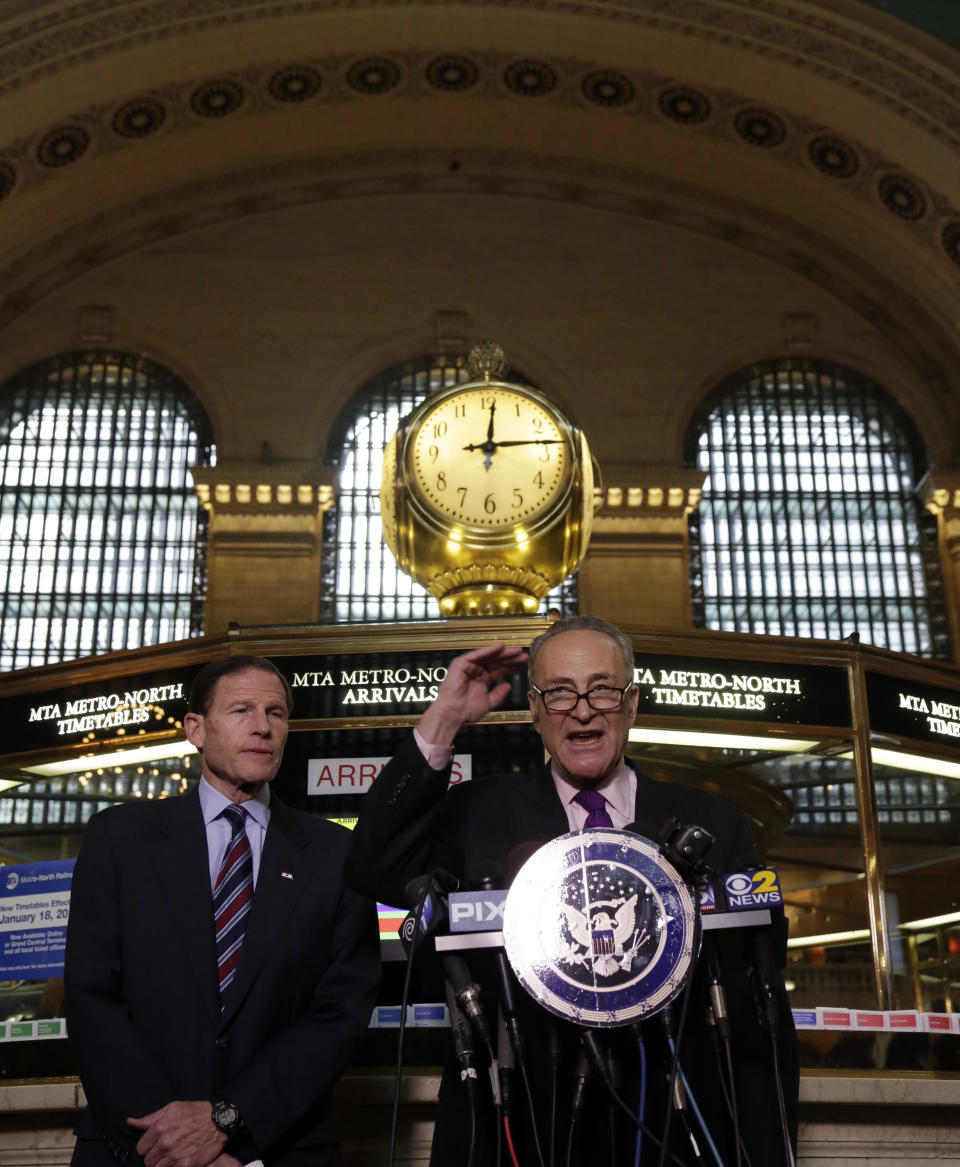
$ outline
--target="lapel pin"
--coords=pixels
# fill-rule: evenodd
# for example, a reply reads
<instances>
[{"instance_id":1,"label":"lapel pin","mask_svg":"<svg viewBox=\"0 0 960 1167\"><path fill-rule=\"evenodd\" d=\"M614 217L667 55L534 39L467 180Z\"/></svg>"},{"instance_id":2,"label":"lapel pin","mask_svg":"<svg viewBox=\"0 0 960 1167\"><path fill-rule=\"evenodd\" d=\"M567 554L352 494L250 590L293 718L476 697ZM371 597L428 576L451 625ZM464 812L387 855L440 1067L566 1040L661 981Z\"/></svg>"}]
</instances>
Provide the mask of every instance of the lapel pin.
<instances>
[{"instance_id":1,"label":"lapel pin","mask_svg":"<svg viewBox=\"0 0 960 1167\"><path fill-rule=\"evenodd\" d=\"M285 879L291 880L295 879L292 873L285 871L281 871L281 877Z\"/></svg>"}]
</instances>

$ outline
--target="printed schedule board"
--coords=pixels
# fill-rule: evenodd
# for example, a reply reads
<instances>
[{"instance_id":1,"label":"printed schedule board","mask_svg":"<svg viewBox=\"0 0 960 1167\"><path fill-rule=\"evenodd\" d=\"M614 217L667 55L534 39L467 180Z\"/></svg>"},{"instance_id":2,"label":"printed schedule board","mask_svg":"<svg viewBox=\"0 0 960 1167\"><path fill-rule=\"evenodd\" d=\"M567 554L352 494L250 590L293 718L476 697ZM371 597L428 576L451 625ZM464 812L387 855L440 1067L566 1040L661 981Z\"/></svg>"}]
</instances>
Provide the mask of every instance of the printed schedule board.
<instances>
[{"instance_id":1,"label":"printed schedule board","mask_svg":"<svg viewBox=\"0 0 960 1167\"><path fill-rule=\"evenodd\" d=\"M74 859L0 867L0 980L27 980L61 976L63 971L70 894Z\"/></svg>"}]
</instances>

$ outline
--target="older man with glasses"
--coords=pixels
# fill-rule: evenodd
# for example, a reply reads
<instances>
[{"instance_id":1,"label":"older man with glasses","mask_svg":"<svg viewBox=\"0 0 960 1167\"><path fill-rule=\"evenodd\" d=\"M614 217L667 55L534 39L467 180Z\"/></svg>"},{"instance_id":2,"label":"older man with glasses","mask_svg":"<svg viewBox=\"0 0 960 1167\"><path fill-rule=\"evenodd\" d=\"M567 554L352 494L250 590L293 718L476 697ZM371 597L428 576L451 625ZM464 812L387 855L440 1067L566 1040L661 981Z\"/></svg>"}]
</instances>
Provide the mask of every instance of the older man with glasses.
<instances>
[{"instance_id":1,"label":"older man with glasses","mask_svg":"<svg viewBox=\"0 0 960 1167\"><path fill-rule=\"evenodd\" d=\"M649 836L670 820L702 826L715 838L706 860L715 871L733 872L758 863L746 817L729 804L699 789L657 782L637 772L623 754L638 703L632 647L624 633L597 617L584 616L556 622L525 651L499 643L455 657L434 701L368 793L352 842L345 876L354 887L387 902L403 904L408 881L440 869L469 884L497 869L505 880L537 846L566 833L592 827L630 827ZM456 733L502 704L510 689L508 677L528 662L531 719L550 760L535 773L484 778L447 790ZM760 1037L744 954L728 943L725 956L731 1017L744 1032L738 1047L737 1086L749 1100L751 1121L742 1138L754 1167L778 1167L788 1161L778 1123L767 1050ZM524 998L522 1021L532 1050L532 1107L538 1127L554 1129L549 1050L560 1050L555 1063L561 1078L572 1079L577 1058L577 1037ZM598 1089L580 1122L582 1158L568 1161L632 1166L637 1162L635 1140ZM471 1162L468 1138L470 1115L454 1062L444 1071L430 1167L463 1167ZM698 1100L729 1164L737 1163L719 1083L710 1075L704 1007L699 1002L684 1045L697 1044L691 1078L699 1078ZM787 1037L781 1044L781 1071L795 1140L796 1061L792 1021L781 991L781 1012ZM638 1074L637 1038L619 1031L620 1040L612 1042L618 1073L628 1089ZM650 1097L662 1096L670 1060L660 1027L645 1041L657 1069L650 1077ZM512 1132L519 1162L537 1162L537 1139L528 1114L517 1113ZM472 1163L497 1163L492 1112L480 1122ZM684 1137L672 1140L665 1162L698 1163ZM660 1163L659 1150L649 1139L639 1163ZM485 988L496 983L476 963L475 976ZM662 1114L667 1100L658 1097L649 1113Z\"/></svg>"}]
</instances>

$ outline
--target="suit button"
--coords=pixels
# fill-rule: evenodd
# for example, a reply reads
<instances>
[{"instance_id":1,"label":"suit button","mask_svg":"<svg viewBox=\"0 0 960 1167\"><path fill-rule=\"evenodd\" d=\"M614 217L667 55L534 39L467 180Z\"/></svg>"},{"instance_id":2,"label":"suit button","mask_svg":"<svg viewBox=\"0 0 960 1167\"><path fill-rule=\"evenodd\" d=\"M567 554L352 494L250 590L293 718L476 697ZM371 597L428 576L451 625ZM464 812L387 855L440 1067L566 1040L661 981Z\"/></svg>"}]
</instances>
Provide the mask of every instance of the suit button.
<instances>
[{"instance_id":1,"label":"suit button","mask_svg":"<svg viewBox=\"0 0 960 1167\"><path fill-rule=\"evenodd\" d=\"M215 1040L215 1048L220 1049L224 1049L228 1048L228 1039L224 1037L220 1037Z\"/></svg>"}]
</instances>

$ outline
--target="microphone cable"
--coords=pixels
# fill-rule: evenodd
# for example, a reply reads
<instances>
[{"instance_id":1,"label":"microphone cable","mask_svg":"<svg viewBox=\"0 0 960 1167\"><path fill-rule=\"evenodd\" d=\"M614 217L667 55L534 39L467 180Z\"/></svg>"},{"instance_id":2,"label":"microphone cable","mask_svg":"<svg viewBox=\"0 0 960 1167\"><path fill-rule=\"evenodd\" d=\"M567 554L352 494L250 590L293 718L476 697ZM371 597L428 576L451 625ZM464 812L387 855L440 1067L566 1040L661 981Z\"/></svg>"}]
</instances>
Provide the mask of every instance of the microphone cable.
<instances>
[{"instance_id":1,"label":"microphone cable","mask_svg":"<svg viewBox=\"0 0 960 1167\"><path fill-rule=\"evenodd\" d=\"M450 981L445 981L445 990L455 1050L460 1067L460 1079L467 1091L470 1107L470 1129L467 1160L466 1167L473 1167L476 1150L479 1112L478 1078L469 1023L457 1001Z\"/></svg>"},{"instance_id":2,"label":"microphone cable","mask_svg":"<svg viewBox=\"0 0 960 1167\"><path fill-rule=\"evenodd\" d=\"M715 1067L720 1085L727 1114L731 1122L735 1140L736 1163L735 1167L752 1167L752 1163L743 1141L735 1099L734 1070L730 1040L719 1033L712 1005L707 1005L706 1019L715 1062Z\"/></svg>"},{"instance_id":3,"label":"microphone cable","mask_svg":"<svg viewBox=\"0 0 960 1167\"><path fill-rule=\"evenodd\" d=\"M604 1086L619 1109L629 1118L630 1122L646 1135L654 1145L661 1148L661 1166L665 1160L665 1156L680 1167L689 1167L678 1155L668 1150L666 1146L649 1127L639 1119L633 1108L626 1102L616 1089L609 1077L597 1038L597 1030L582 1028L580 1034L583 1046L587 1053L590 1065L600 1076Z\"/></svg>"},{"instance_id":4,"label":"microphone cable","mask_svg":"<svg viewBox=\"0 0 960 1167\"><path fill-rule=\"evenodd\" d=\"M707 1010L707 1022L717 1066L717 1071L725 1105L733 1126L736 1167L752 1166L742 1142L738 1112L732 1051L732 1035L716 942L709 933L704 939L703 951L706 955L706 966L709 989L709 1002Z\"/></svg>"},{"instance_id":5,"label":"microphone cable","mask_svg":"<svg viewBox=\"0 0 960 1167\"><path fill-rule=\"evenodd\" d=\"M585 1044L581 1044L574 1070L574 1079L575 1085L573 1097L571 1101L567 1136L566 1167L573 1167L573 1154L576 1126L583 1107L587 1085L591 1077L591 1061L588 1050Z\"/></svg>"},{"instance_id":6,"label":"microphone cable","mask_svg":"<svg viewBox=\"0 0 960 1167\"><path fill-rule=\"evenodd\" d=\"M534 1147L539 1167L546 1167L538 1126L536 1111L523 1040L519 1025L513 974L503 948L498 948L493 954L499 993L501 1015L513 1054L515 1067L520 1076L527 1102ZM498 864L481 864L471 872L471 883L482 890L501 890L502 872Z\"/></svg>"},{"instance_id":7,"label":"microphone cable","mask_svg":"<svg viewBox=\"0 0 960 1167\"><path fill-rule=\"evenodd\" d=\"M673 1115L673 1103L679 1064L679 1052L682 1036L684 1030L690 1001L694 969L691 968L686 986L683 993L679 1025L676 1042L673 1051L668 1079L667 1104L662 1133L662 1139L659 1143L660 1149L660 1156L658 1160L658 1167L664 1167ZM671 1008L667 1005L665 1011Z\"/></svg>"},{"instance_id":8,"label":"microphone cable","mask_svg":"<svg viewBox=\"0 0 960 1167\"><path fill-rule=\"evenodd\" d=\"M398 1132L403 1066L403 1048L406 1026L406 1018L414 959L418 944L421 919L430 888L428 883L424 888L412 916L408 915L401 924L401 935L405 940L408 927L410 933L404 982L403 986L395 1072L393 1102L387 1167L394 1167Z\"/></svg>"},{"instance_id":9,"label":"microphone cable","mask_svg":"<svg viewBox=\"0 0 960 1167\"><path fill-rule=\"evenodd\" d=\"M684 1091L707 1143L716 1161L718 1167L725 1167L721 1157L698 1105L684 1073L678 1062L678 1077ZM667 1039L671 1054L675 1055L673 1039L668 1032ZM695 1141L687 1123L691 1139L694 1143L698 1160L702 1161L699 1150L696 1146Z\"/></svg>"},{"instance_id":10,"label":"microphone cable","mask_svg":"<svg viewBox=\"0 0 960 1167\"><path fill-rule=\"evenodd\" d=\"M757 928L751 938L754 955L755 984L760 1010L761 1022L769 1035L773 1064L775 1088L787 1167L797 1167L788 1123L780 1064L778 1037L778 1006L776 998L775 978L765 929Z\"/></svg>"},{"instance_id":11,"label":"microphone cable","mask_svg":"<svg viewBox=\"0 0 960 1167\"><path fill-rule=\"evenodd\" d=\"M556 1167L558 1114L559 1077L561 1061L560 1039L555 1025L548 1018L547 1025L547 1034L548 1054L551 1070L550 1101L550 1125L548 1151L548 1167Z\"/></svg>"},{"instance_id":12,"label":"microphone cable","mask_svg":"<svg viewBox=\"0 0 960 1167\"><path fill-rule=\"evenodd\" d=\"M501 1165L508 1120L513 1113L513 1104L515 1073L514 1059L501 1010L498 1011L497 1052L500 1092L499 1099L495 1099L497 1128L496 1155L497 1167Z\"/></svg>"},{"instance_id":13,"label":"microphone cable","mask_svg":"<svg viewBox=\"0 0 960 1167\"><path fill-rule=\"evenodd\" d=\"M508 1117L504 1114L503 1122L505 1137L511 1161L513 1167L519 1167L519 1163L513 1141L510 1123Z\"/></svg>"},{"instance_id":14,"label":"microphone cable","mask_svg":"<svg viewBox=\"0 0 960 1167\"><path fill-rule=\"evenodd\" d=\"M640 1161L644 1129L642 1123L645 1109L647 1080L647 1063L646 1050L640 1025L636 1024L635 1030L638 1046L640 1073L639 1093L637 1113L637 1130L634 1160L634 1167L640 1167Z\"/></svg>"}]
</instances>

